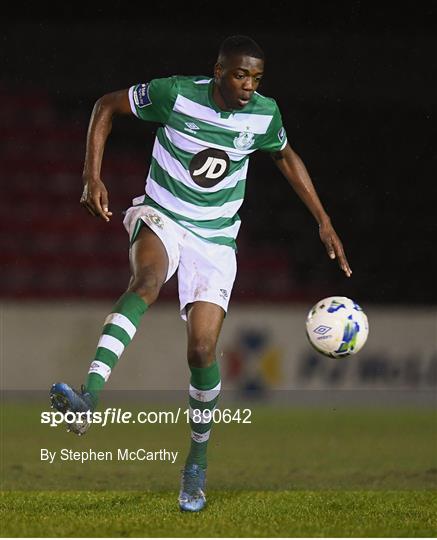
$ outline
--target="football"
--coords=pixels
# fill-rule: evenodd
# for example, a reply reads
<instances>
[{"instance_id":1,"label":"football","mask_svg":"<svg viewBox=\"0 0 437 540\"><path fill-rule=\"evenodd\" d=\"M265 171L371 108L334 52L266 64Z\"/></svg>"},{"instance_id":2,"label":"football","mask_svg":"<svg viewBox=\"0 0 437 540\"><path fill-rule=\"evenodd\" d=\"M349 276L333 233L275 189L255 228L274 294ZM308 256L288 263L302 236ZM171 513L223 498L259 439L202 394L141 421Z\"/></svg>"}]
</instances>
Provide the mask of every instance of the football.
<instances>
[{"instance_id":1,"label":"football","mask_svg":"<svg viewBox=\"0 0 437 540\"><path fill-rule=\"evenodd\" d=\"M312 307L307 317L306 324L306 331L309 342L319 352L326 356L338 358L355 354L362 349L368 337L369 329L367 316L359 305L349 298L340 296L333 296L321 300Z\"/></svg>"}]
</instances>

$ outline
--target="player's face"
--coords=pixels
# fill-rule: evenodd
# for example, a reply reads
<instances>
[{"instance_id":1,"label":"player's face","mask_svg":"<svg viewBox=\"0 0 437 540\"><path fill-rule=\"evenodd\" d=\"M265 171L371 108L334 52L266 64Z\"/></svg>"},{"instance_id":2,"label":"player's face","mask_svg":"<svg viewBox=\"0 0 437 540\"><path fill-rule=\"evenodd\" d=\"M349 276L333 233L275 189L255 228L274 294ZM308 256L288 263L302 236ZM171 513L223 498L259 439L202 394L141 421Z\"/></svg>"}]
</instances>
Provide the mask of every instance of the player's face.
<instances>
[{"instance_id":1,"label":"player's face","mask_svg":"<svg viewBox=\"0 0 437 540\"><path fill-rule=\"evenodd\" d=\"M264 60L247 56L237 55L226 58L220 58L218 63L215 66L214 74L217 91L214 96L221 108L228 109L242 109L247 105L258 87L264 72Z\"/></svg>"}]
</instances>

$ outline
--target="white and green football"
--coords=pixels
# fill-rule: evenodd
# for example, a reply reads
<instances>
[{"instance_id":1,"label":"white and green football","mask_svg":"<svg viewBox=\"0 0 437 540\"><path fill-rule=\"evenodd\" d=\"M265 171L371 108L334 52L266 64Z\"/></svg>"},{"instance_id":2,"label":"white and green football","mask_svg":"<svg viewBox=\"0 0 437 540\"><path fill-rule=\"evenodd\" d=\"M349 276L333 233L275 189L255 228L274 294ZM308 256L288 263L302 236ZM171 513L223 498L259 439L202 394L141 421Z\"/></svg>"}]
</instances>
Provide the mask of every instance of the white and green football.
<instances>
[{"instance_id":1,"label":"white and green football","mask_svg":"<svg viewBox=\"0 0 437 540\"><path fill-rule=\"evenodd\" d=\"M318 352L330 357L338 358L356 354L364 345L368 337L369 329L367 316L359 305L349 298L340 296L333 296L321 300L311 308L306 321L306 332L310 343Z\"/></svg>"}]
</instances>

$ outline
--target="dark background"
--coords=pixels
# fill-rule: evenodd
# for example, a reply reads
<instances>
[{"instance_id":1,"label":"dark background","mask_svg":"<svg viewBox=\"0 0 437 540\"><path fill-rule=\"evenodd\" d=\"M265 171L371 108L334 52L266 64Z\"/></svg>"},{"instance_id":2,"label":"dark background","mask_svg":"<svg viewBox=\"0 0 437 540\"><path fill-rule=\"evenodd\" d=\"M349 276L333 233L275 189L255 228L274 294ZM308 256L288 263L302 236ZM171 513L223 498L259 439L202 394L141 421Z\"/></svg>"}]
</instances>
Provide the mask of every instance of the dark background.
<instances>
[{"instance_id":1,"label":"dark background","mask_svg":"<svg viewBox=\"0 0 437 540\"><path fill-rule=\"evenodd\" d=\"M211 75L219 44L227 35L240 33L252 36L266 52L266 76L259 91L278 100L291 145L301 156L344 244L354 274L348 281L323 250L315 222L276 169L268 155L257 152L251 159L246 200L240 212L243 222L238 243L239 272L233 299L314 302L324 295L349 295L360 303L429 304L436 303L435 271L436 219L435 204L437 69L436 9L432 4L371 8L360 2L299 4L280 2L270 6L199 3L177 7L111 3L81 11L75 6L63 6L63 13L37 8L12 12L3 20L0 81L2 146L0 155L2 175L0 258L3 269L1 295L11 299L115 298L125 289L129 275L127 259L128 239L121 222L121 212L129 206L132 198L142 193L156 126L129 117L116 119L104 158L103 178L109 190L113 221L108 225L89 217L79 205L87 123L95 100L103 94L155 78L176 74ZM162 298L175 298L175 278L163 289Z\"/></svg>"}]
</instances>

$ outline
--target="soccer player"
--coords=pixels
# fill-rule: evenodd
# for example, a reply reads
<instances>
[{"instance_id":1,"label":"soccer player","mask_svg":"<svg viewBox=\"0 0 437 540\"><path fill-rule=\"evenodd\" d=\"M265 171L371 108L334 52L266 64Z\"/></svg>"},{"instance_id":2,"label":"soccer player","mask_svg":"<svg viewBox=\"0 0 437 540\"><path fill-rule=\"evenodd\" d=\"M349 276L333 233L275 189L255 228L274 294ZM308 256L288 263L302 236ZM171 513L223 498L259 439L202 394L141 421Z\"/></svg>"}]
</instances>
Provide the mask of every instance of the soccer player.
<instances>
[{"instance_id":1,"label":"soccer player","mask_svg":"<svg viewBox=\"0 0 437 540\"><path fill-rule=\"evenodd\" d=\"M187 323L188 347L187 355L190 371L189 402L191 409L212 410L217 402L221 386L219 368L216 358L216 346L229 301L236 273L236 238L241 223L237 212L243 201L249 157L256 149L270 152L274 162L308 208L318 224L320 236L331 259L337 258L340 267L349 278L351 272L342 245L321 203L303 162L289 145L276 101L256 92L264 74L264 55L259 45L247 36L230 36L221 44L213 78L201 76L176 76L155 79L101 97L95 104L89 125L83 176L84 188L81 203L91 214L109 222L111 218L107 191L101 177L101 166L106 141L110 133L113 115L133 115L141 120L159 123L144 194L134 199L124 218L124 224L129 234L131 278L127 290L119 299L105 321L100 339L85 382L80 393L64 383L53 384L50 393L52 405L60 411L86 411L95 409L102 390L123 351L133 338L143 315L158 298L161 287L177 270L181 316ZM191 447L183 469L179 505L184 511L200 511L205 505L205 476L211 423L203 416L200 423L191 421ZM88 428L88 424L72 423L69 428L80 435Z\"/></svg>"}]
</instances>

